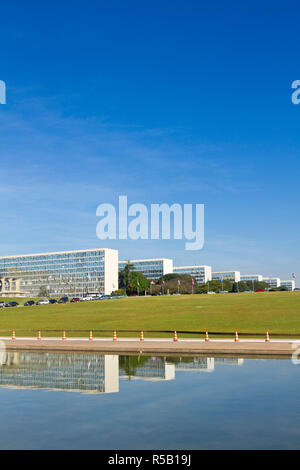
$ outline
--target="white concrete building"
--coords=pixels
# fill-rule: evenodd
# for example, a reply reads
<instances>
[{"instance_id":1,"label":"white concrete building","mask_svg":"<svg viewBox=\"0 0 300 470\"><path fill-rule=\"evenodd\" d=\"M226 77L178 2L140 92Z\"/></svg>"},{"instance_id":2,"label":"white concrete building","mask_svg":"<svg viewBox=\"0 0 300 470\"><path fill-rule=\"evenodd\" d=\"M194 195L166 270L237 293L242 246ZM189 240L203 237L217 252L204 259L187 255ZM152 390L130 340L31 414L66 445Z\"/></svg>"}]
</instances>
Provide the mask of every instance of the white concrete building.
<instances>
[{"instance_id":1,"label":"white concrete building","mask_svg":"<svg viewBox=\"0 0 300 470\"><path fill-rule=\"evenodd\" d=\"M149 259L135 260L119 261L119 271L123 270L128 262L134 266L136 271L140 272L145 275L146 278L150 280L157 280L161 277L166 274L173 273L173 260L166 258L161 258L157 259Z\"/></svg>"},{"instance_id":2,"label":"white concrete building","mask_svg":"<svg viewBox=\"0 0 300 470\"><path fill-rule=\"evenodd\" d=\"M240 280L240 271L220 271L216 272L212 272L212 280L217 280L222 281L228 280L232 282L239 282Z\"/></svg>"},{"instance_id":3,"label":"white concrete building","mask_svg":"<svg viewBox=\"0 0 300 470\"><path fill-rule=\"evenodd\" d=\"M118 250L103 248L32 254L8 256L0 257L0 296L12 295L15 288L15 295L20 296L39 296L40 289L45 288L49 296L57 297L65 295L70 296L78 296L88 293L96 292L98 293L109 294L114 290L118 289Z\"/></svg>"},{"instance_id":4,"label":"white concrete building","mask_svg":"<svg viewBox=\"0 0 300 470\"><path fill-rule=\"evenodd\" d=\"M251 274L253 275L248 274L244 275L245 274L241 274L240 277L240 281L245 281L243 282L250 281L261 281L263 280L263 276L260 274Z\"/></svg>"},{"instance_id":5,"label":"white concrete building","mask_svg":"<svg viewBox=\"0 0 300 470\"><path fill-rule=\"evenodd\" d=\"M282 280L284 281L280 281L280 286L282 286L287 287L289 291L294 291L295 287L295 281L293 280Z\"/></svg>"},{"instance_id":6,"label":"white concrete building","mask_svg":"<svg viewBox=\"0 0 300 470\"><path fill-rule=\"evenodd\" d=\"M276 288L280 286L280 278L276 277L263 277L263 282L264 282L268 284L270 288Z\"/></svg>"},{"instance_id":7,"label":"white concrete building","mask_svg":"<svg viewBox=\"0 0 300 470\"><path fill-rule=\"evenodd\" d=\"M192 276L197 282L198 284L202 284L207 282L211 280L212 278L212 270L210 266L202 265L204 266L195 265L193 266L182 266L178 267L178 266L173 268L174 273L183 274L188 274Z\"/></svg>"}]
</instances>

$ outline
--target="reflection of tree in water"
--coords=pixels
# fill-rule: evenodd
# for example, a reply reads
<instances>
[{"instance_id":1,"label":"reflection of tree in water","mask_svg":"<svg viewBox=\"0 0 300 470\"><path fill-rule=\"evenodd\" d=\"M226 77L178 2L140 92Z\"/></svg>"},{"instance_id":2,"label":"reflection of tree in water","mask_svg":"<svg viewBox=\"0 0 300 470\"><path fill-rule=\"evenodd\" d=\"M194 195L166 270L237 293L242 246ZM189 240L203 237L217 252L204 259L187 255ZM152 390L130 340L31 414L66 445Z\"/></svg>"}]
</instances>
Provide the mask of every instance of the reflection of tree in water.
<instances>
[{"instance_id":1,"label":"reflection of tree in water","mask_svg":"<svg viewBox=\"0 0 300 470\"><path fill-rule=\"evenodd\" d=\"M119 359L119 367L123 369L130 380L131 376L135 376L136 374L137 369L145 365L151 359L150 357L140 356L120 356Z\"/></svg>"}]
</instances>

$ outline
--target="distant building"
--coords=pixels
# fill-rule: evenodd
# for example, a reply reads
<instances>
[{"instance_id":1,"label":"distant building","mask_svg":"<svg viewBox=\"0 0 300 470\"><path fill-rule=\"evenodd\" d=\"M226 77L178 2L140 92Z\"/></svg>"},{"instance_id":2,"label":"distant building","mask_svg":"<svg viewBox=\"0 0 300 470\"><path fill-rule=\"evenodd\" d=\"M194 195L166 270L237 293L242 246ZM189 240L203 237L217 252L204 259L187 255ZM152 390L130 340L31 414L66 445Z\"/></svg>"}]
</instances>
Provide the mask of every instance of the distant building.
<instances>
[{"instance_id":1,"label":"distant building","mask_svg":"<svg viewBox=\"0 0 300 470\"><path fill-rule=\"evenodd\" d=\"M282 280L284 281L280 281L280 287L287 287L289 291L294 291L295 289L295 281L293 280Z\"/></svg>"},{"instance_id":2,"label":"distant building","mask_svg":"<svg viewBox=\"0 0 300 470\"><path fill-rule=\"evenodd\" d=\"M263 276L261 274L245 275L241 274L240 277L240 281L246 282L247 281L256 281L261 282L263 280Z\"/></svg>"},{"instance_id":3,"label":"distant building","mask_svg":"<svg viewBox=\"0 0 300 470\"><path fill-rule=\"evenodd\" d=\"M199 284L203 284L212 279L212 271L210 266L200 266L194 265L196 266L186 266L174 267L173 269L174 273L183 274L188 274L192 276L197 282Z\"/></svg>"},{"instance_id":4,"label":"distant building","mask_svg":"<svg viewBox=\"0 0 300 470\"><path fill-rule=\"evenodd\" d=\"M166 274L173 273L173 260L166 258L161 258L157 259L147 259L137 260L119 261L119 271L122 271L128 262L134 266L135 270L142 273L147 279L152 280L157 280L161 277Z\"/></svg>"},{"instance_id":5,"label":"distant building","mask_svg":"<svg viewBox=\"0 0 300 470\"><path fill-rule=\"evenodd\" d=\"M223 281L228 280L232 282L239 282L240 280L240 271L219 271L217 272L212 272L212 280L218 280L220 281L225 280Z\"/></svg>"},{"instance_id":6,"label":"distant building","mask_svg":"<svg viewBox=\"0 0 300 470\"><path fill-rule=\"evenodd\" d=\"M262 281L268 284L270 288L275 288L280 287L280 278L276 277L264 277Z\"/></svg>"}]
</instances>

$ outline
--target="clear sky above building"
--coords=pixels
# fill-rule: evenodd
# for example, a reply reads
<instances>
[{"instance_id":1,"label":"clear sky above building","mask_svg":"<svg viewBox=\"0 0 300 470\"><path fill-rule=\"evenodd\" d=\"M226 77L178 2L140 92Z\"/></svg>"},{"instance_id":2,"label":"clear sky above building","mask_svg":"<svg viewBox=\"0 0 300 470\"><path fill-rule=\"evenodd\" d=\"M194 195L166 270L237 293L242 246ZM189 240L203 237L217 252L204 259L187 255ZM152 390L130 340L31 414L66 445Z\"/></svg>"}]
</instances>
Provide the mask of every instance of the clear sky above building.
<instances>
[{"instance_id":1,"label":"clear sky above building","mask_svg":"<svg viewBox=\"0 0 300 470\"><path fill-rule=\"evenodd\" d=\"M211 265L214 270L238 270L242 273L259 273L289 279L293 271L300 276L299 231L300 105L291 104L292 82L300 78L299 45L299 1L258 2L140 1L57 2L13 1L1 4L0 44L1 48L0 78L7 84L7 105L0 105L1 244L0 255L100 247L118 248L120 259L171 257L176 266L196 264ZM117 204L118 195L128 195L128 203L205 203L205 246L200 252L184 251L184 241L150 240L99 241L96 236L96 208L101 203Z\"/></svg>"}]
</instances>

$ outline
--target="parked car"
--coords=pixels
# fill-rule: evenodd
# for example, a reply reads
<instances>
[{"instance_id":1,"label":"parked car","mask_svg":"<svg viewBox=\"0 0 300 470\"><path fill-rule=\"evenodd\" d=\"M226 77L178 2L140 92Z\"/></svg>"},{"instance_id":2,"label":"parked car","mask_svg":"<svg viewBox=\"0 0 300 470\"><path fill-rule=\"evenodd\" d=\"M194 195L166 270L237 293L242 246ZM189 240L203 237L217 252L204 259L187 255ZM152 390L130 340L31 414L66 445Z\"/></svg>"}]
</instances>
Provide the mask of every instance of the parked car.
<instances>
[{"instance_id":1,"label":"parked car","mask_svg":"<svg viewBox=\"0 0 300 470\"><path fill-rule=\"evenodd\" d=\"M55 299L49 299L49 304L55 304L59 302Z\"/></svg>"},{"instance_id":2,"label":"parked car","mask_svg":"<svg viewBox=\"0 0 300 470\"><path fill-rule=\"evenodd\" d=\"M24 306L31 306L35 304L36 303L32 300L30 300L26 302L25 301Z\"/></svg>"},{"instance_id":3,"label":"parked car","mask_svg":"<svg viewBox=\"0 0 300 470\"><path fill-rule=\"evenodd\" d=\"M89 296L88 295L81 297L81 299L79 300L83 301L87 301L94 300L92 296Z\"/></svg>"},{"instance_id":4,"label":"parked car","mask_svg":"<svg viewBox=\"0 0 300 470\"><path fill-rule=\"evenodd\" d=\"M18 302L12 301L8 302L6 305L5 303L5 307L15 307L19 305Z\"/></svg>"},{"instance_id":5,"label":"parked car","mask_svg":"<svg viewBox=\"0 0 300 470\"><path fill-rule=\"evenodd\" d=\"M69 298L66 296L62 297L61 297L58 302L59 303L65 303L69 302Z\"/></svg>"},{"instance_id":6,"label":"parked car","mask_svg":"<svg viewBox=\"0 0 300 470\"><path fill-rule=\"evenodd\" d=\"M49 304L49 300L47 299L41 299L37 301L36 304L37 305L45 305Z\"/></svg>"},{"instance_id":7,"label":"parked car","mask_svg":"<svg viewBox=\"0 0 300 470\"><path fill-rule=\"evenodd\" d=\"M212 291L208 291L207 294L215 294L217 292Z\"/></svg>"},{"instance_id":8,"label":"parked car","mask_svg":"<svg viewBox=\"0 0 300 470\"><path fill-rule=\"evenodd\" d=\"M74 303L75 302L80 302L80 298L76 297L74 298L72 298L70 302Z\"/></svg>"}]
</instances>

